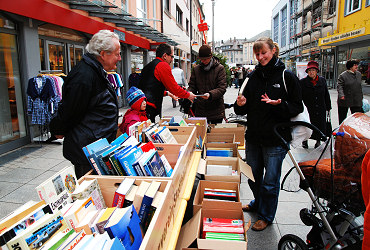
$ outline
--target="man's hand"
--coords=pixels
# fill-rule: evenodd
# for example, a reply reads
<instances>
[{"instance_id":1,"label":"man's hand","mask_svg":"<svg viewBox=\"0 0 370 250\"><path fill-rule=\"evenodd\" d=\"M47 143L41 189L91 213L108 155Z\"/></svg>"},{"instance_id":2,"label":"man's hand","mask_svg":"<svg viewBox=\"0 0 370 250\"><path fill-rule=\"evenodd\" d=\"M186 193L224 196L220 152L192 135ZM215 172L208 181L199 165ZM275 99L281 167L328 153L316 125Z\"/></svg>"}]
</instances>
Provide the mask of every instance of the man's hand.
<instances>
[{"instance_id":1,"label":"man's hand","mask_svg":"<svg viewBox=\"0 0 370 250\"><path fill-rule=\"evenodd\" d=\"M200 97L204 99L209 99L210 95L210 93L206 93L204 94L205 96Z\"/></svg>"},{"instance_id":2,"label":"man's hand","mask_svg":"<svg viewBox=\"0 0 370 250\"><path fill-rule=\"evenodd\" d=\"M168 96L169 96L173 99L177 101L179 98L170 92L168 90L167 94L168 92Z\"/></svg>"},{"instance_id":3,"label":"man's hand","mask_svg":"<svg viewBox=\"0 0 370 250\"><path fill-rule=\"evenodd\" d=\"M263 101L269 104L275 105L274 106L279 104L281 103L281 99L276 100L272 100L267 96L269 95L265 94L261 96L261 101Z\"/></svg>"},{"instance_id":4,"label":"man's hand","mask_svg":"<svg viewBox=\"0 0 370 250\"><path fill-rule=\"evenodd\" d=\"M188 98L191 102L193 102L195 98L195 95L191 92L189 90L189 94L190 94Z\"/></svg>"},{"instance_id":5,"label":"man's hand","mask_svg":"<svg viewBox=\"0 0 370 250\"><path fill-rule=\"evenodd\" d=\"M243 95L239 95L237 98L236 102L238 106L244 106L246 103L246 99Z\"/></svg>"}]
</instances>

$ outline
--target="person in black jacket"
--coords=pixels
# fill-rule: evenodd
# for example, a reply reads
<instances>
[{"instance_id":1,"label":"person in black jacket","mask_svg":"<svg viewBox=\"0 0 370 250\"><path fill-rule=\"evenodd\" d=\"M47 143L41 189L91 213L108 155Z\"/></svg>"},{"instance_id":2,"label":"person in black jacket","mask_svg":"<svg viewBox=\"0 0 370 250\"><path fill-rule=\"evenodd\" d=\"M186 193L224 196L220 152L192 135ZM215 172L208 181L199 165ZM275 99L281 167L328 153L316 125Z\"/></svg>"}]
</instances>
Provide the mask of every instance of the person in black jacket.
<instances>
[{"instance_id":1,"label":"person in black jacket","mask_svg":"<svg viewBox=\"0 0 370 250\"><path fill-rule=\"evenodd\" d=\"M314 61L309 61L307 67L306 72L308 76L300 80L300 83L302 91L302 97L303 101L307 108L310 118L310 122L319 129L325 134L326 132L326 117L331 108L331 102L325 78L318 76L319 68L318 62ZM320 145L320 136L315 130L310 138L316 140L315 149ZM308 148L308 144L307 140L302 142L303 148Z\"/></svg>"},{"instance_id":2,"label":"person in black jacket","mask_svg":"<svg viewBox=\"0 0 370 250\"><path fill-rule=\"evenodd\" d=\"M253 47L253 51L259 63L253 72L248 75L249 79L241 95L238 96L234 106L235 113L241 115L247 114L246 147L246 158L247 162L251 167L256 182L248 181L250 187L255 198L247 205L243 206L243 211L255 211L258 215L258 220L252 227L253 230L258 231L264 230L267 226L273 222L276 212L280 187L280 180L282 163L287 151L281 146L281 142L273 132L273 128L276 124L284 122L289 122L291 117L298 115L303 109L301 91L298 78L290 71L284 71L285 67L284 63L274 55L276 49L273 42L270 38L260 38L255 43ZM291 141L291 132L289 128L281 129L280 133L286 141ZM283 79L284 72L285 85Z\"/></svg>"},{"instance_id":3,"label":"person in black jacket","mask_svg":"<svg viewBox=\"0 0 370 250\"><path fill-rule=\"evenodd\" d=\"M71 161L75 168L77 178L81 177L92 168L83 152L82 148L87 145L101 138L106 138L110 142L115 139L118 127L118 104L117 97L112 86L108 80L107 75L107 71L115 70L117 62L121 60L119 37L114 33L108 30L99 30L91 39L86 47L87 53L83 55L82 59L71 71L68 75L62 89L63 97L61 105L58 110L58 114L52 121L50 125L51 132L58 138L64 138L63 149L63 154L65 158Z\"/></svg>"}]
</instances>

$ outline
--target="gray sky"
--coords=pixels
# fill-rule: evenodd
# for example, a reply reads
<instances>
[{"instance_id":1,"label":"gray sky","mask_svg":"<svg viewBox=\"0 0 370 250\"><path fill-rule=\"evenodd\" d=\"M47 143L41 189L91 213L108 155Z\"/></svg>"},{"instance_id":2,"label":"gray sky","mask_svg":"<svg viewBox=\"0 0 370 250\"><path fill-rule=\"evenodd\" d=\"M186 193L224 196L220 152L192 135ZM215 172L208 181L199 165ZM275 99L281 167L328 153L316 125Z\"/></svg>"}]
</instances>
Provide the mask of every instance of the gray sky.
<instances>
[{"instance_id":1,"label":"gray sky","mask_svg":"<svg viewBox=\"0 0 370 250\"><path fill-rule=\"evenodd\" d=\"M215 35L214 37L215 41L224 40L235 37L239 39L244 38L250 38L267 29L271 30L271 20L272 10L280 0L215 0L214 14L215 26ZM212 0L200 0L200 4L204 3L204 8L205 20L210 27L208 34L207 43L212 41Z\"/></svg>"}]
</instances>

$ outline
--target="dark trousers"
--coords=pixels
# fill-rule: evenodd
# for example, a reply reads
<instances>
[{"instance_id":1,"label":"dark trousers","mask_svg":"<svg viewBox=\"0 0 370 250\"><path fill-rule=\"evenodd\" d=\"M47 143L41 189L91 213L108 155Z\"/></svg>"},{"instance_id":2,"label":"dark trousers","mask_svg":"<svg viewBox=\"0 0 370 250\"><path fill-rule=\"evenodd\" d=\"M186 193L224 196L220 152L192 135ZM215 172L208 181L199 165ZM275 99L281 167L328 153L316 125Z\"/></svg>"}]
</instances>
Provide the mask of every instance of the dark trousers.
<instances>
[{"instance_id":1,"label":"dark trousers","mask_svg":"<svg viewBox=\"0 0 370 250\"><path fill-rule=\"evenodd\" d=\"M338 112L339 120L339 124L341 124L345 119L347 117L348 107L346 107L338 106ZM358 112L364 113L363 112L362 107L349 107L351 112L351 114Z\"/></svg>"},{"instance_id":2,"label":"dark trousers","mask_svg":"<svg viewBox=\"0 0 370 250\"><path fill-rule=\"evenodd\" d=\"M147 104L146 111L147 116L151 121L151 122L155 123L155 117L158 115L160 115L157 109L154 108L148 105Z\"/></svg>"}]
</instances>

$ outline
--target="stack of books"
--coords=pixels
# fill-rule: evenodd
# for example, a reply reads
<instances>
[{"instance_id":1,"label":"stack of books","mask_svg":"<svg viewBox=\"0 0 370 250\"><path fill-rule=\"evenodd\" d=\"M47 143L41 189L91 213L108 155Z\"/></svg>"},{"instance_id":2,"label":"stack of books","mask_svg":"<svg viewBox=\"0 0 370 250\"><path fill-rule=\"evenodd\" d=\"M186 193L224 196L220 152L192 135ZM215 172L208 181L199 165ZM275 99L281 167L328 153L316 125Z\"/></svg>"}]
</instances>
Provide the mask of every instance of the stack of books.
<instances>
[{"instance_id":1,"label":"stack of books","mask_svg":"<svg viewBox=\"0 0 370 250\"><path fill-rule=\"evenodd\" d=\"M105 137L90 144L83 148L86 156L94 169L98 175L138 176L144 176L167 177L171 176L172 172L172 168L164 155L160 157L152 142L144 143L139 143L135 137L123 134L116 139L116 140L109 144Z\"/></svg>"},{"instance_id":2,"label":"stack of books","mask_svg":"<svg viewBox=\"0 0 370 250\"><path fill-rule=\"evenodd\" d=\"M243 241L245 240L244 229L244 225L243 220L236 219L216 218L209 218L205 217L203 220L203 238L206 239L230 240L236 240Z\"/></svg>"},{"instance_id":3,"label":"stack of books","mask_svg":"<svg viewBox=\"0 0 370 250\"><path fill-rule=\"evenodd\" d=\"M150 120L146 120L148 121L137 122L130 126L129 129L128 135L131 136L135 137L137 140L142 142L143 140L143 130L144 130L150 126L152 124Z\"/></svg>"},{"instance_id":4,"label":"stack of books","mask_svg":"<svg viewBox=\"0 0 370 250\"><path fill-rule=\"evenodd\" d=\"M167 126L161 127L157 124L153 124L144 130L143 131L148 141L150 141L154 143L161 143L174 144L178 144L177 140L175 138Z\"/></svg>"},{"instance_id":5,"label":"stack of books","mask_svg":"<svg viewBox=\"0 0 370 250\"><path fill-rule=\"evenodd\" d=\"M236 190L222 189L217 189L205 188L204 191L204 198L207 199L223 200L230 201L237 201L237 199Z\"/></svg>"}]
</instances>

